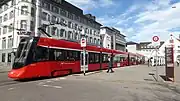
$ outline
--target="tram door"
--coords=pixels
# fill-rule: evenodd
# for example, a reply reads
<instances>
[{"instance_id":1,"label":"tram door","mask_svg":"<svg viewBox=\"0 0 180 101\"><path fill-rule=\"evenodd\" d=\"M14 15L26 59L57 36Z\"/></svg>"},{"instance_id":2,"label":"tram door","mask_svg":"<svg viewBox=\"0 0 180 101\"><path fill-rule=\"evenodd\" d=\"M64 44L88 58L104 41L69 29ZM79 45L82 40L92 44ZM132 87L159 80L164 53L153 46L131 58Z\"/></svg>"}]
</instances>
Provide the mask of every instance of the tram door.
<instances>
[{"instance_id":1,"label":"tram door","mask_svg":"<svg viewBox=\"0 0 180 101\"><path fill-rule=\"evenodd\" d=\"M88 59L89 61L88 56L88 52L86 52L85 59L85 69L87 72L88 70L88 61L89 63ZM80 60L81 58L81 72L82 70L83 72L84 68L83 62L84 64L83 52L81 52L80 58L81 56Z\"/></svg>"}]
</instances>

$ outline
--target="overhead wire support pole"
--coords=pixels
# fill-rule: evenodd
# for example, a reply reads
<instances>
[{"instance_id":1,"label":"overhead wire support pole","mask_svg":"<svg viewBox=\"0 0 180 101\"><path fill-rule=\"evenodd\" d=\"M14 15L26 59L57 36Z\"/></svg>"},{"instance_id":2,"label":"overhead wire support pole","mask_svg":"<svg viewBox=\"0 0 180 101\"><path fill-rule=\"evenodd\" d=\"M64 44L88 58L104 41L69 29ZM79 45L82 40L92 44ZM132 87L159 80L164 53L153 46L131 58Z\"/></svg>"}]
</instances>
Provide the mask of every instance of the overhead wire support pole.
<instances>
[{"instance_id":1,"label":"overhead wire support pole","mask_svg":"<svg viewBox=\"0 0 180 101\"><path fill-rule=\"evenodd\" d=\"M158 61L157 63L158 57L157 55L158 51L158 45L156 48L156 64L155 62L156 68L156 78L158 82L158 66L157 68Z\"/></svg>"}]
</instances>

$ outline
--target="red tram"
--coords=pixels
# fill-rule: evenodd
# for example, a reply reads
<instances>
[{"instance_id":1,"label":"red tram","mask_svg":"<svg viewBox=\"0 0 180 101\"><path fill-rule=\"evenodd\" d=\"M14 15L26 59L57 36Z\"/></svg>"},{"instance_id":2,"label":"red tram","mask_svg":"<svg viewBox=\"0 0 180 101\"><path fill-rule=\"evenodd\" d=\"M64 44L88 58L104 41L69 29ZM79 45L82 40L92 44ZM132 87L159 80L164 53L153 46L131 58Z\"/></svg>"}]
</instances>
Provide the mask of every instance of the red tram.
<instances>
[{"instance_id":1,"label":"red tram","mask_svg":"<svg viewBox=\"0 0 180 101\"><path fill-rule=\"evenodd\" d=\"M72 73L78 73L83 71L83 58L83 52L81 47L79 43L66 41L67 40L59 40L50 38L40 37L31 37L27 38L24 38L20 41L15 57L12 69L8 74L8 77L15 79L35 78L42 77L49 77L60 76ZM85 56L86 61L85 66L86 64L86 71L93 71L101 69L107 69L108 65L108 54L114 54L114 56L118 58L116 59L114 63L114 67L119 67L131 65L135 64L135 61L132 59L135 59L135 54L113 50L98 47L94 46L87 46L86 49L86 58Z\"/></svg>"}]
</instances>

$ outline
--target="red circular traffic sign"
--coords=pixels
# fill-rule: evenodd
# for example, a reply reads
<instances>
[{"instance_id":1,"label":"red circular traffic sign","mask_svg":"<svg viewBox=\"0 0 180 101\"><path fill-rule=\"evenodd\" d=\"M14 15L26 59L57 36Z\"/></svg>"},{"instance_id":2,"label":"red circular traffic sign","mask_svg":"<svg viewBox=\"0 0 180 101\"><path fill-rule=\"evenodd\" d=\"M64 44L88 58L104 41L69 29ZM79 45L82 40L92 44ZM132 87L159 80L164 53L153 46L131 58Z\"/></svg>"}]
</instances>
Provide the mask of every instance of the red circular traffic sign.
<instances>
[{"instance_id":1,"label":"red circular traffic sign","mask_svg":"<svg viewBox=\"0 0 180 101\"><path fill-rule=\"evenodd\" d=\"M153 36L153 41L155 42L159 41L159 37L157 36Z\"/></svg>"},{"instance_id":2,"label":"red circular traffic sign","mask_svg":"<svg viewBox=\"0 0 180 101\"><path fill-rule=\"evenodd\" d=\"M85 39L82 39L82 43L85 43Z\"/></svg>"}]
</instances>

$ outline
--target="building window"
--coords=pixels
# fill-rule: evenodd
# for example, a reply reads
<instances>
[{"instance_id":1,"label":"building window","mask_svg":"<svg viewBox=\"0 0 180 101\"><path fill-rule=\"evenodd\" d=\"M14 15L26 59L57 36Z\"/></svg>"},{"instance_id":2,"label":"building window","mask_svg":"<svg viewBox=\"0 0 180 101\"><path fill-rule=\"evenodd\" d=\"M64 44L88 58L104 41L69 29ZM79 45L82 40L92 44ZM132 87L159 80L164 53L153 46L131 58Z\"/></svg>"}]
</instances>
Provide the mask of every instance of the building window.
<instances>
[{"instance_id":1,"label":"building window","mask_svg":"<svg viewBox=\"0 0 180 101\"><path fill-rule=\"evenodd\" d=\"M27 21L25 20L21 20L21 29L27 30Z\"/></svg>"},{"instance_id":2,"label":"building window","mask_svg":"<svg viewBox=\"0 0 180 101\"><path fill-rule=\"evenodd\" d=\"M52 23L56 23L56 19L57 17L53 15L51 21Z\"/></svg>"},{"instance_id":3,"label":"building window","mask_svg":"<svg viewBox=\"0 0 180 101\"><path fill-rule=\"evenodd\" d=\"M60 31L57 27L56 36L59 36Z\"/></svg>"},{"instance_id":4,"label":"building window","mask_svg":"<svg viewBox=\"0 0 180 101\"><path fill-rule=\"evenodd\" d=\"M94 31L94 35L96 35L96 31Z\"/></svg>"},{"instance_id":5,"label":"building window","mask_svg":"<svg viewBox=\"0 0 180 101\"><path fill-rule=\"evenodd\" d=\"M68 28L72 28L72 22L69 21L68 24Z\"/></svg>"},{"instance_id":6,"label":"building window","mask_svg":"<svg viewBox=\"0 0 180 101\"><path fill-rule=\"evenodd\" d=\"M78 33L75 33L75 40L78 40Z\"/></svg>"},{"instance_id":7,"label":"building window","mask_svg":"<svg viewBox=\"0 0 180 101\"><path fill-rule=\"evenodd\" d=\"M46 20L46 21L50 21L51 16L48 14L47 13Z\"/></svg>"},{"instance_id":8,"label":"building window","mask_svg":"<svg viewBox=\"0 0 180 101\"><path fill-rule=\"evenodd\" d=\"M4 37L2 41L2 49L6 49L6 38Z\"/></svg>"},{"instance_id":9,"label":"building window","mask_svg":"<svg viewBox=\"0 0 180 101\"><path fill-rule=\"evenodd\" d=\"M90 39L90 43L93 43L93 40L91 36Z\"/></svg>"},{"instance_id":10,"label":"building window","mask_svg":"<svg viewBox=\"0 0 180 101\"><path fill-rule=\"evenodd\" d=\"M21 6L21 15L28 15L28 6Z\"/></svg>"},{"instance_id":11,"label":"building window","mask_svg":"<svg viewBox=\"0 0 180 101\"><path fill-rule=\"evenodd\" d=\"M2 62L6 62L5 61L6 54L4 53L2 53Z\"/></svg>"},{"instance_id":12,"label":"building window","mask_svg":"<svg viewBox=\"0 0 180 101\"><path fill-rule=\"evenodd\" d=\"M4 10L5 12L8 8L8 5L6 3L4 6Z\"/></svg>"},{"instance_id":13,"label":"building window","mask_svg":"<svg viewBox=\"0 0 180 101\"><path fill-rule=\"evenodd\" d=\"M87 28L85 28L85 33L88 34L89 34L89 29Z\"/></svg>"},{"instance_id":14,"label":"building window","mask_svg":"<svg viewBox=\"0 0 180 101\"><path fill-rule=\"evenodd\" d=\"M2 16L0 16L0 23L2 23Z\"/></svg>"},{"instance_id":15,"label":"building window","mask_svg":"<svg viewBox=\"0 0 180 101\"><path fill-rule=\"evenodd\" d=\"M68 31L68 39L72 39L73 37L72 32L70 31Z\"/></svg>"},{"instance_id":16,"label":"building window","mask_svg":"<svg viewBox=\"0 0 180 101\"><path fill-rule=\"evenodd\" d=\"M59 13L59 8L57 7L52 6L52 11L56 13Z\"/></svg>"},{"instance_id":17,"label":"building window","mask_svg":"<svg viewBox=\"0 0 180 101\"><path fill-rule=\"evenodd\" d=\"M94 43L97 44L96 39L95 37L94 39Z\"/></svg>"},{"instance_id":18,"label":"building window","mask_svg":"<svg viewBox=\"0 0 180 101\"><path fill-rule=\"evenodd\" d=\"M11 62L11 53L8 53L8 62Z\"/></svg>"},{"instance_id":19,"label":"building window","mask_svg":"<svg viewBox=\"0 0 180 101\"><path fill-rule=\"evenodd\" d=\"M67 38L67 31L65 29L64 33L64 37Z\"/></svg>"},{"instance_id":20,"label":"building window","mask_svg":"<svg viewBox=\"0 0 180 101\"><path fill-rule=\"evenodd\" d=\"M4 26L3 29L3 34L6 34L7 32L7 26Z\"/></svg>"},{"instance_id":21,"label":"building window","mask_svg":"<svg viewBox=\"0 0 180 101\"><path fill-rule=\"evenodd\" d=\"M6 13L4 16L4 21L7 21L8 19L8 15Z\"/></svg>"},{"instance_id":22,"label":"building window","mask_svg":"<svg viewBox=\"0 0 180 101\"><path fill-rule=\"evenodd\" d=\"M14 12L12 10L9 14L9 19L13 18L14 14Z\"/></svg>"},{"instance_id":23,"label":"building window","mask_svg":"<svg viewBox=\"0 0 180 101\"><path fill-rule=\"evenodd\" d=\"M52 29L49 27L50 26L46 27L46 31L49 35L51 32L50 30Z\"/></svg>"},{"instance_id":24,"label":"building window","mask_svg":"<svg viewBox=\"0 0 180 101\"><path fill-rule=\"evenodd\" d=\"M31 3L34 4L36 3L36 0L32 0Z\"/></svg>"},{"instance_id":25,"label":"building window","mask_svg":"<svg viewBox=\"0 0 180 101\"><path fill-rule=\"evenodd\" d=\"M13 44L12 40L13 42L12 37L13 36L9 36L8 39L8 48L12 48Z\"/></svg>"},{"instance_id":26,"label":"building window","mask_svg":"<svg viewBox=\"0 0 180 101\"><path fill-rule=\"evenodd\" d=\"M46 20L48 14L46 12L42 12L42 19L45 20Z\"/></svg>"},{"instance_id":27,"label":"building window","mask_svg":"<svg viewBox=\"0 0 180 101\"><path fill-rule=\"evenodd\" d=\"M66 16L67 13L66 12L64 9L61 9L60 14L64 16Z\"/></svg>"},{"instance_id":28,"label":"building window","mask_svg":"<svg viewBox=\"0 0 180 101\"><path fill-rule=\"evenodd\" d=\"M50 4L45 2L41 5L44 7L44 8L50 10Z\"/></svg>"},{"instance_id":29,"label":"building window","mask_svg":"<svg viewBox=\"0 0 180 101\"><path fill-rule=\"evenodd\" d=\"M84 19L82 18L80 18L80 22L83 23L84 23Z\"/></svg>"},{"instance_id":30,"label":"building window","mask_svg":"<svg viewBox=\"0 0 180 101\"><path fill-rule=\"evenodd\" d=\"M87 35L86 40L88 43L89 41L89 37Z\"/></svg>"},{"instance_id":31,"label":"building window","mask_svg":"<svg viewBox=\"0 0 180 101\"><path fill-rule=\"evenodd\" d=\"M10 24L9 26L9 30L7 31L12 32L13 30L13 24Z\"/></svg>"},{"instance_id":32,"label":"building window","mask_svg":"<svg viewBox=\"0 0 180 101\"><path fill-rule=\"evenodd\" d=\"M90 29L90 35L92 35L92 29Z\"/></svg>"},{"instance_id":33,"label":"building window","mask_svg":"<svg viewBox=\"0 0 180 101\"><path fill-rule=\"evenodd\" d=\"M0 6L0 13L4 12L3 11L2 6Z\"/></svg>"},{"instance_id":34,"label":"building window","mask_svg":"<svg viewBox=\"0 0 180 101\"><path fill-rule=\"evenodd\" d=\"M100 39L98 39L98 45L100 45Z\"/></svg>"},{"instance_id":35,"label":"building window","mask_svg":"<svg viewBox=\"0 0 180 101\"><path fill-rule=\"evenodd\" d=\"M60 37L63 37L64 35L65 30L63 29L61 29L60 32Z\"/></svg>"},{"instance_id":36,"label":"building window","mask_svg":"<svg viewBox=\"0 0 180 101\"><path fill-rule=\"evenodd\" d=\"M73 20L73 14L69 12L68 13L68 18Z\"/></svg>"},{"instance_id":37,"label":"building window","mask_svg":"<svg viewBox=\"0 0 180 101\"><path fill-rule=\"evenodd\" d=\"M52 27L51 32L52 35L56 35L56 33L57 27Z\"/></svg>"},{"instance_id":38,"label":"building window","mask_svg":"<svg viewBox=\"0 0 180 101\"><path fill-rule=\"evenodd\" d=\"M80 21L79 18L79 16L75 15L74 18L76 21Z\"/></svg>"},{"instance_id":39,"label":"building window","mask_svg":"<svg viewBox=\"0 0 180 101\"><path fill-rule=\"evenodd\" d=\"M79 24L75 24L74 29L77 30L78 28L77 29L78 25Z\"/></svg>"},{"instance_id":40,"label":"building window","mask_svg":"<svg viewBox=\"0 0 180 101\"><path fill-rule=\"evenodd\" d=\"M34 17L35 17L35 10L32 6L31 8L31 16Z\"/></svg>"},{"instance_id":41,"label":"building window","mask_svg":"<svg viewBox=\"0 0 180 101\"><path fill-rule=\"evenodd\" d=\"M33 20L32 22L31 20L30 27L30 31L34 31L34 26L35 28L34 24Z\"/></svg>"}]
</instances>

